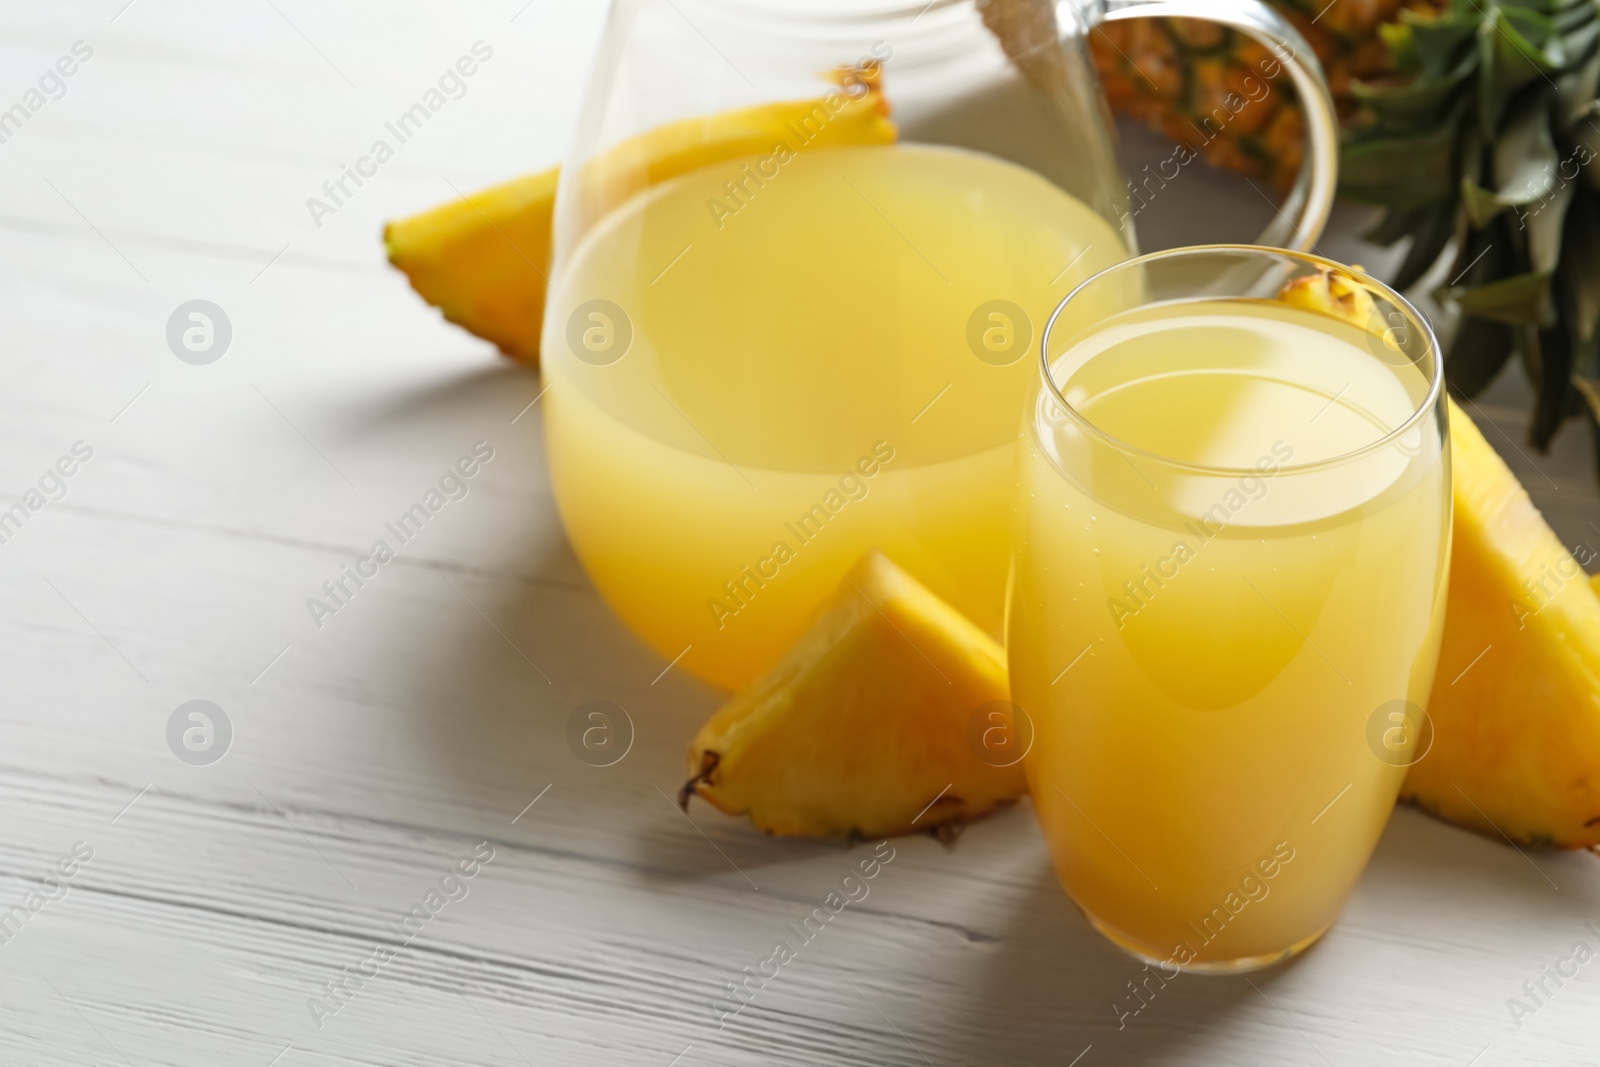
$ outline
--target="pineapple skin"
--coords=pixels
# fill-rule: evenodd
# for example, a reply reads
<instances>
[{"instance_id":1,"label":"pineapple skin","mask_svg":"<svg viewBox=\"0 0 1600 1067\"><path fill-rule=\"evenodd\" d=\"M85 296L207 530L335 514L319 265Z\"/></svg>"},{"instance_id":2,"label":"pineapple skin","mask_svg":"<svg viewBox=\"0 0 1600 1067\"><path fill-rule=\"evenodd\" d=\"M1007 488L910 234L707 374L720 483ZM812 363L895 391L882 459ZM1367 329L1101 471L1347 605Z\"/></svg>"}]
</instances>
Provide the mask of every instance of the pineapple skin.
<instances>
[{"instance_id":1,"label":"pineapple skin","mask_svg":"<svg viewBox=\"0 0 1600 1067\"><path fill-rule=\"evenodd\" d=\"M1427 711L1435 730L1432 749L1408 771L1401 796L1441 818L1492 837L1529 845L1582 848L1600 845L1600 599L1579 565L1548 526L1514 476L1470 420L1453 402L1451 416L1454 488L1454 544L1439 666Z\"/></svg>"},{"instance_id":2,"label":"pineapple skin","mask_svg":"<svg viewBox=\"0 0 1600 1067\"><path fill-rule=\"evenodd\" d=\"M695 793L729 815L748 814L758 828L778 836L876 837L953 828L1017 799L1028 791L1021 760L1002 768L980 759L971 742L972 720L985 706L1009 698L1004 653L992 639L882 555L872 551L854 567L808 631L773 669L743 690L706 722L689 747L689 780L680 799Z\"/></svg>"},{"instance_id":3,"label":"pineapple skin","mask_svg":"<svg viewBox=\"0 0 1600 1067\"><path fill-rule=\"evenodd\" d=\"M1282 189L1293 184L1304 154L1304 128L1292 83L1280 69L1270 79L1272 53L1252 39L1227 28L1194 20L1160 18L1115 22L1098 27L1090 37L1091 52L1114 110L1198 150L1212 163L1261 177ZM1353 82L1378 79L1394 73L1378 27L1398 19L1402 10L1436 12L1442 0L1267 0L1306 38L1324 69L1342 117L1351 118L1357 110L1351 91ZM1230 93L1249 101L1241 108L1225 107ZM1206 119L1233 113L1226 122L1205 127ZM1270 82L1270 92L1262 94L1261 83Z\"/></svg>"},{"instance_id":4,"label":"pineapple skin","mask_svg":"<svg viewBox=\"0 0 1600 1067\"><path fill-rule=\"evenodd\" d=\"M537 367L550 257L553 206L560 168L551 169L498 185L410 218L387 224L383 234L389 262L406 275L412 287L428 304L438 307L444 318L495 344L506 356Z\"/></svg>"}]
</instances>

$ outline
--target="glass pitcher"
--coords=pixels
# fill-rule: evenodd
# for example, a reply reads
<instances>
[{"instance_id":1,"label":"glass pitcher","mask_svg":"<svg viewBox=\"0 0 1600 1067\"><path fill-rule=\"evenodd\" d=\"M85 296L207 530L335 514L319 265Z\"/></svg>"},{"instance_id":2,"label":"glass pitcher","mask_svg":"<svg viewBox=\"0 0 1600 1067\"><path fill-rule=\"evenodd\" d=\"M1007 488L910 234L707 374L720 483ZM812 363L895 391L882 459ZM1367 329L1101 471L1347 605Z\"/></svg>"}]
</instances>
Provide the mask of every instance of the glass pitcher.
<instances>
[{"instance_id":1,"label":"glass pitcher","mask_svg":"<svg viewBox=\"0 0 1600 1067\"><path fill-rule=\"evenodd\" d=\"M933 0L904 6L867 0L615 0L559 190L542 355L548 386L544 423L554 491L571 543L602 595L662 657L725 689L739 688L781 658L863 552L875 547L996 637L1004 617L1017 423L1033 381L1031 354L1053 308L1084 279L1137 253L1126 183L1114 160L1112 124L1089 57L1088 37L1103 20L1151 16L1198 17L1236 27L1266 44L1300 96L1307 134L1306 166L1264 242L1304 249L1320 235L1334 191L1338 127L1320 70L1306 43L1266 5L1249 0Z\"/></svg>"}]
</instances>

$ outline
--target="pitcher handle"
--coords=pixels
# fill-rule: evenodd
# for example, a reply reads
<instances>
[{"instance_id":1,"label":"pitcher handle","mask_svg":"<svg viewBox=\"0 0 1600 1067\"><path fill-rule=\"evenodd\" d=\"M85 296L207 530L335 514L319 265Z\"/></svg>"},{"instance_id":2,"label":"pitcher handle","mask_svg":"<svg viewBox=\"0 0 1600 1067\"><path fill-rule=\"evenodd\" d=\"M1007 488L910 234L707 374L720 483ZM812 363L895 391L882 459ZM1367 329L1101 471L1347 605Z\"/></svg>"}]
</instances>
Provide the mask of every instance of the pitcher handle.
<instances>
[{"instance_id":1,"label":"pitcher handle","mask_svg":"<svg viewBox=\"0 0 1600 1067\"><path fill-rule=\"evenodd\" d=\"M1255 243L1310 252L1326 226L1337 186L1339 141L1337 114L1321 66L1305 39L1281 16L1261 0L1104 0L1103 21L1156 17L1187 18L1218 23L1243 32L1268 47L1292 78L1302 102L1306 149L1299 174L1281 210Z\"/></svg>"}]
</instances>

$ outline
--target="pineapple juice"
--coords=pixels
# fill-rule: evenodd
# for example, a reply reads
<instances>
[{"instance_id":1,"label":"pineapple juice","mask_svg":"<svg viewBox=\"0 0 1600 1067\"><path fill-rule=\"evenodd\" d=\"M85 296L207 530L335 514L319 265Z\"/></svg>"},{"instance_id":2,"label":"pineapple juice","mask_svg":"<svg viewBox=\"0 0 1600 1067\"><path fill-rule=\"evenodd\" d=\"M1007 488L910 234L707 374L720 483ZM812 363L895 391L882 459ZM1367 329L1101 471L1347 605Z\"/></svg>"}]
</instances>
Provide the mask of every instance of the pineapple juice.
<instances>
[{"instance_id":1,"label":"pineapple juice","mask_svg":"<svg viewBox=\"0 0 1600 1067\"><path fill-rule=\"evenodd\" d=\"M569 538L592 580L619 615L662 656L725 688L737 688L773 664L804 630L811 613L867 549L877 547L990 633L1001 630L1014 488L1016 425L1036 374L1037 337L1050 310L1074 285L1128 254L1117 232L1095 212L1031 171L986 155L940 146L829 148L711 165L643 192L596 225L573 250L551 293L543 356L550 391L543 403L553 487Z\"/></svg>"},{"instance_id":2,"label":"pineapple juice","mask_svg":"<svg viewBox=\"0 0 1600 1067\"><path fill-rule=\"evenodd\" d=\"M1031 716L1036 734L1027 762L1031 792L1063 886L1107 936L1148 959L1205 969L1252 965L1310 942L1332 922L1381 833L1402 782L1405 759L1380 759L1370 739L1402 700L1425 704L1437 659L1448 557L1448 465L1431 418L1374 452L1317 467L1375 443L1406 423L1428 392L1424 373L1355 327L1271 301L1218 300L1160 304L1116 315L1054 363L1055 381L1086 422L1137 451L1118 449L1069 417L1046 389L1025 421L1015 581L1007 632L1013 700Z\"/></svg>"}]
</instances>

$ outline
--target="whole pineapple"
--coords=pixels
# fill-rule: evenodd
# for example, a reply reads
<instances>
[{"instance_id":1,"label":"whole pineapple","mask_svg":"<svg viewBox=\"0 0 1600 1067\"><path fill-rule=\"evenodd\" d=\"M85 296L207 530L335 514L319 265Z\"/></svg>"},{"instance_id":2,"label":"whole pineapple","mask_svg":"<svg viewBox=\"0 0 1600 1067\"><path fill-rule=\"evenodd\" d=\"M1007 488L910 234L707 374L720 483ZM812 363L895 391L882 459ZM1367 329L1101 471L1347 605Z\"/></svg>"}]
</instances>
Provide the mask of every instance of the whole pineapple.
<instances>
[{"instance_id":1,"label":"whole pineapple","mask_svg":"<svg viewBox=\"0 0 1600 1067\"><path fill-rule=\"evenodd\" d=\"M1391 282L1403 290L1416 284L1449 249L1454 256L1435 295L1456 314L1446 354L1446 376L1454 390L1469 397L1488 385L1513 355L1519 358L1535 390L1530 442L1543 451L1568 417L1588 420L1600 451L1600 98L1600 0L1270 0L1305 36L1324 66L1347 128L1341 167L1341 195L1387 209L1368 237L1386 245L1408 239L1407 255ZM1238 33L1200 22L1150 19L1110 24L1092 37L1093 52L1114 107L1202 150L1209 160L1288 185L1298 170L1303 150L1297 99L1282 73L1266 92L1260 89L1266 51ZM1242 109L1223 105L1230 92L1250 100Z\"/></svg>"}]
</instances>

